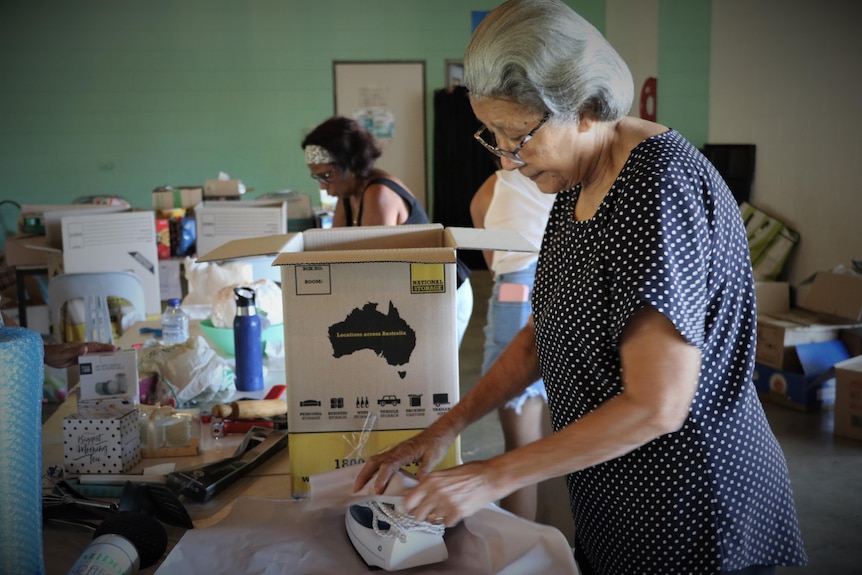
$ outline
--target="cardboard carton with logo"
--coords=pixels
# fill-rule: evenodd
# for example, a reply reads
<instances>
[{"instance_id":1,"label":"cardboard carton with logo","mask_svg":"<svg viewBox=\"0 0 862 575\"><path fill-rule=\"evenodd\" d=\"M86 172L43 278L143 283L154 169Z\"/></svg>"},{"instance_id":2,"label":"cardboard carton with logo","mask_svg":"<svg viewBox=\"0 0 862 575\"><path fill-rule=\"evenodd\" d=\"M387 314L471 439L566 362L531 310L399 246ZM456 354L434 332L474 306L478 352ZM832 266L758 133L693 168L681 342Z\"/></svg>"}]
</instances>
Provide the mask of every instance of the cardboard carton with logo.
<instances>
[{"instance_id":1,"label":"cardboard carton with logo","mask_svg":"<svg viewBox=\"0 0 862 575\"><path fill-rule=\"evenodd\" d=\"M284 304L285 360L288 397L289 443L293 495L307 494L309 477L338 467L362 463L368 457L421 431L459 400L456 312L456 249L537 250L519 234L467 228L450 228L428 225L314 229L299 233L237 241L226 244L198 260L215 261L277 253L274 265L280 268ZM445 468L461 461L457 443L442 464Z\"/></svg>"}]
</instances>

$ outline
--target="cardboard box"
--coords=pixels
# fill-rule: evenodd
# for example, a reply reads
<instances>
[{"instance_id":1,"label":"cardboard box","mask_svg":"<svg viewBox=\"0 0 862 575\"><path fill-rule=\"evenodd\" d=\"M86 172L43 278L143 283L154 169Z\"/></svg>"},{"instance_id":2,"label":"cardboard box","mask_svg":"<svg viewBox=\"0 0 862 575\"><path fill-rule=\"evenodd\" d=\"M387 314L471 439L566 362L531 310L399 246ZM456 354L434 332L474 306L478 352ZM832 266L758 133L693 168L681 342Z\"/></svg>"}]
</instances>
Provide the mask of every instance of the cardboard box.
<instances>
[{"instance_id":1,"label":"cardboard box","mask_svg":"<svg viewBox=\"0 0 862 575\"><path fill-rule=\"evenodd\" d=\"M6 257L6 265L14 267L47 267L48 263L48 253L44 248L48 245L46 236L42 235L40 236L18 236L5 239L4 249Z\"/></svg>"},{"instance_id":2,"label":"cardboard box","mask_svg":"<svg viewBox=\"0 0 862 575\"><path fill-rule=\"evenodd\" d=\"M746 229L751 259L753 263L757 262L760 257L778 235L784 227L784 224L778 220L767 215L766 213L746 202L739 205L741 213Z\"/></svg>"},{"instance_id":3,"label":"cardboard box","mask_svg":"<svg viewBox=\"0 0 862 575\"><path fill-rule=\"evenodd\" d=\"M840 436L858 440L862 440L862 356L857 356L839 363L835 366L836 374L836 389L834 423L834 434Z\"/></svg>"},{"instance_id":4,"label":"cardboard box","mask_svg":"<svg viewBox=\"0 0 862 575\"><path fill-rule=\"evenodd\" d=\"M753 262L753 273L756 280L776 280L781 274L784 264L795 246L799 242L800 234L785 227L784 226L772 240L760 256L755 264Z\"/></svg>"},{"instance_id":5,"label":"cardboard box","mask_svg":"<svg viewBox=\"0 0 862 575\"><path fill-rule=\"evenodd\" d=\"M64 446L63 444L64 469L67 474L110 474L125 473L141 461L139 418L137 409L122 412L109 410L85 415L78 413L63 418Z\"/></svg>"},{"instance_id":6,"label":"cardboard box","mask_svg":"<svg viewBox=\"0 0 862 575\"><path fill-rule=\"evenodd\" d=\"M785 312L790 309L790 290L788 282L766 281L755 281L756 304L757 312L760 315Z\"/></svg>"},{"instance_id":7,"label":"cardboard box","mask_svg":"<svg viewBox=\"0 0 862 575\"><path fill-rule=\"evenodd\" d=\"M58 250L64 250L62 228L62 222L65 217L84 215L91 215L128 212L129 208L125 206L118 206L87 204L75 204L71 205L22 206L22 214L24 209L44 209L43 215L45 224L45 234L47 238L48 247Z\"/></svg>"},{"instance_id":8,"label":"cardboard box","mask_svg":"<svg viewBox=\"0 0 862 575\"><path fill-rule=\"evenodd\" d=\"M285 361L288 395L289 443L293 494L300 497L308 492L307 477L345 465L361 463L368 457L424 429L459 400L456 322L456 248L536 251L535 247L518 234L469 228L447 228L432 224L425 225L314 229L299 233L229 242L197 261L216 261L278 253L274 264L280 267L284 305ZM459 463L459 446L455 445L442 465L446 467Z\"/></svg>"},{"instance_id":9,"label":"cardboard box","mask_svg":"<svg viewBox=\"0 0 862 575\"><path fill-rule=\"evenodd\" d=\"M823 405L832 405L835 401L835 375L833 365L850 357L840 340L797 345L792 351L798 364L797 368L784 370L758 363L755 365L754 378L755 387L762 399L800 411L815 411Z\"/></svg>"},{"instance_id":10,"label":"cardboard box","mask_svg":"<svg viewBox=\"0 0 862 575\"><path fill-rule=\"evenodd\" d=\"M862 276L824 272L819 272L800 307L781 310L780 306L767 300L779 291L757 291L758 309L765 306L773 311L769 313L758 313L756 361L759 363L783 370L794 369L794 357L792 347L801 344L828 341L838 339L842 330L862 326ZM781 296L783 301L788 301L787 296Z\"/></svg>"},{"instance_id":11,"label":"cardboard box","mask_svg":"<svg viewBox=\"0 0 862 575\"><path fill-rule=\"evenodd\" d=\"M774 280L780 275L783 265L799 238L799 234L787 228L783 223L748 203L744 202L739 206L746 230L755 280Z\"/></svg>"},{"instance_id":12,"label":"cardboard box","mask_svg":"<svg viewBox=\"0 0 862 575\"><path fill-rule=\"evenodd\" d=\"M162 312L154 211L126 211L124 212L64 216L61 221L64 269L66 273L113 271L130 271L138 276L144 288L147 315L158 315Z\"/></svg>"},{"instance_id":13,"label":"cardboard box","mask_svg":"<svg viewBox=\"0 0 862 575\"><path fill-rule=\"evenodd\" d=\"M195 208L197 254L206 254L230 241L257 237L263 235L278 236L287 233L287 203L283 201L239 201L235 202L205 202ZM251 260L254 280L269 279L279 283L281 279L278 269L271 266L271 257L263 257Z\"/></svg>"},{"instance_id":14,"label":"cardboard box","mask_svg":"<svg viewBox=\"0 0 862 575\"><path fill-rule=\"evenodd\" d=\"M170 210L174 208L190 208L200 204L203 200L203 187L199 186L183 186L179 187L167 187L155 189L152 194L152 203L154 211L161 211Z\"/></svg>"},{"instance_id":15,"label":"cardboard box","mask_svg":"<svg viewBox=\"0 0 862 575\"><path fill-rule=\"evenodd\" d=\"M238 180L226 180L215 179L211 180L206 180L204 186L204 200L239 200L242 195L247 191L243 183Z\"/></svg>"},{"instance_id":16,"label":"cardboard box","mask_svg":"<svg viewBox=\"0 0 862 575\"><path fill-rule=\"evenodd\" d=\"M287 204L288 214L290 214L290 218L303 220L312 218L312 213L311 200L310 196L302 192L296 191L292 191L284 194Z\"/></svg>"},{"instance_id":17,"label":"cardboard box","mask_svg":"<svg viewBox=\"0 0 862 575\"><path fill-rule=\"evenodd\" d=\"M287 233L287 202L243 201L241 202L204 202L194 207L197 231L197 254L207 254L227 242L239 239L253 238L264 235L279 235Z\"/></svg>"},{"instance_id":18,"label":"cardboard box","mask_svg":"<svg viewBox=\"0 0 862 575\"><path fill-rule=\"evenodd\" d=\"M90 400L123 399L131 399L135 401L139 398L138 381L138 369L137 352L134 348L115 352L107 352L87 354L78 358L79 384L80 391L79 406L84 402Z\"/></svg>"}]
</instances>

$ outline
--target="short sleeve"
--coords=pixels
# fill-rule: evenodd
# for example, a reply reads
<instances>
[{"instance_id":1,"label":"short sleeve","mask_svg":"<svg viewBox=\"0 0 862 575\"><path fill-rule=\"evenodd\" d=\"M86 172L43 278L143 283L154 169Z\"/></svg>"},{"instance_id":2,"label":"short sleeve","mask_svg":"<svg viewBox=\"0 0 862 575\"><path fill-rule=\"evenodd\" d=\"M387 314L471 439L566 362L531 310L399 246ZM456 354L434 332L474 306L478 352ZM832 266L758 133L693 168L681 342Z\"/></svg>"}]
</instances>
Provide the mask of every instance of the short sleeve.
<instances>
[{"instance_id":1,"label":"short sleeve","mask_svg":"<svg viewBox=\"0 0 862 575\"><path fill-rule=\"evenodd\" d=\"M672 147L646 147L633 152L626 176L616 183L626 188L616 195L609 228L612 249L609 263L613 285L611 303L615 308L615 317L627 318L645 306L651 306L667 317L689 343L701 348L705 337L705 318L709 301L708 290L709 258L713 248L709 225L711 212L709 186L698 166L674 155Z\"/></svg>"}]
</instances>

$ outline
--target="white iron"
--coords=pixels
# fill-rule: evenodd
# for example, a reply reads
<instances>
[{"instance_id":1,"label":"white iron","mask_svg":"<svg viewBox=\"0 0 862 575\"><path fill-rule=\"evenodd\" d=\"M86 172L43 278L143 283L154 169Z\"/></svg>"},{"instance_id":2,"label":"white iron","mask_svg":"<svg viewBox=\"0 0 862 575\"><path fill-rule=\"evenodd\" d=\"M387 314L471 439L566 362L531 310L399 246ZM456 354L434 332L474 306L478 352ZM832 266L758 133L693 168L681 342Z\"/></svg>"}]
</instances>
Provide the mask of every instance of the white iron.
<instances>
[{"instance_id":1,"label":"white iron","mask_svg":"<svg viewBox=\"0 0 862 575\"><path fill-rule=\"evenodd\" d=\"M448 558L448 552L443 538L444 526L418 521L399 511L402 498L389 496L375 496L366 501L349 506L345 515L346 530L351 542L366 564L390 571L404 569L444 561Z\"/></svg>"}]
</instances>

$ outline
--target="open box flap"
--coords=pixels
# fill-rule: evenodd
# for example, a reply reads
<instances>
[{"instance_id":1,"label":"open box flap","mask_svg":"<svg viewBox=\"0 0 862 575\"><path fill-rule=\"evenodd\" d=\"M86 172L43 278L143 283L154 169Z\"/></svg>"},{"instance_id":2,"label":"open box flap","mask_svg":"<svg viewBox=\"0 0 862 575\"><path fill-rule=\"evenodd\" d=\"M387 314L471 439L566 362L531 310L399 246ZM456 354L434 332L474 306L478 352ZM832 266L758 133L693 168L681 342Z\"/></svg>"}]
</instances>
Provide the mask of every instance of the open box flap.
<instances>
[{"instance_id":1,"label":"open box flap","mask_svg":"<svg viewBox=\"0 0 862 575\"><path fill-rule=\"evenodd\" d=\"M294 251L301 250L302 242L302 233L289 233L242 239L232 240L197 258L196 262L213 262L246 258L266 256L272 257L286 250ZM298 248L293 244L298 244Z\"/></svg>"},{"instance_id":2,"label":"open box flap","mask_svg":"<svg viewBox=\"0 0 862 575\"><path fill-rule=\"evenodd\" d=\"M230 241L196 259L200 262L207 262L266 256L277 256L272 265L302 263L309 258L302 253L314 253L316 261L362 261L359 252L376 253L375 261L386 259L379 252L396 250L400 252L393 261L418 261L453 262L452 249L491 250L530 252L539 250L519 232L466 228L444 228L439 224L402 226L371 226L307 230L303 232L257 237ZM340 251L357 253L328 256L323 254Z\"/></svg>"},{"instance_id":3,"label":"open box flap","mask_svg":"<svg viewBox=\"0 0 862 575\"><path fill-rule=\"evenodd\" d=\"M365 226L343 227L323 229L315 228L304 231L304 245L299 249L309 252L348 250L354 251L363 250L388 249L433 248L443 247L443 227L439 224L420 224L416 225L384 226Z\"/></svg>"},{"instance_id":4,"label":"open box flap","mask_svg":"<svg viewBox=\"0 0 862 575\"><path fill-rule=\"evenodd\" d=\"M460 249L510 251L535 253L539 251L538 247L534 245L517 231L481 229L475 228L450 227L445 230L452 238L456 247Z\"/></svg>"}]
</instances>

